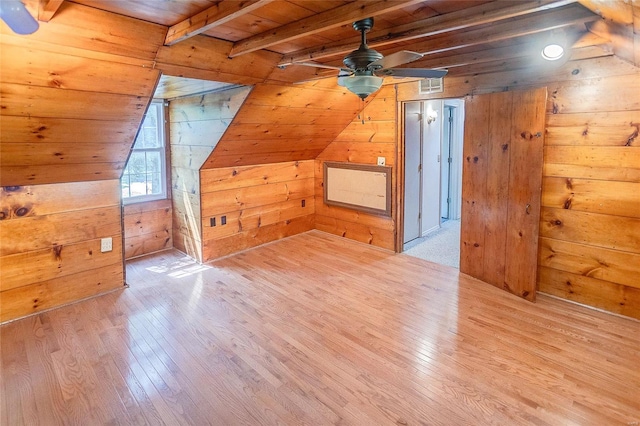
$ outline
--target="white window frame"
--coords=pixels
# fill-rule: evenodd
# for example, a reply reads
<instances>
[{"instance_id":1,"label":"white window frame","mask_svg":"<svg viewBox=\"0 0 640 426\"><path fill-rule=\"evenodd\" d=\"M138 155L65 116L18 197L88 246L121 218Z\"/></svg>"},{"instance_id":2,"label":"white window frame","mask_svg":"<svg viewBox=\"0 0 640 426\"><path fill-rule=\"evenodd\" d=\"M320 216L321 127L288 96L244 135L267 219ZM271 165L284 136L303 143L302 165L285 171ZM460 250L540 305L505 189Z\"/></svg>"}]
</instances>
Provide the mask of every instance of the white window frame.
<instances>
[{"instance_id":1,"label":"white window frame","mask_svg":"<svg viewBox=\"0 0 640 426\"><path fill-rule=\"evenodd\" d=\"M149 109L155 108L157 116L157 136L162 145L161 147L153 148L142 148L136 149L135 146L137 140L143 132L144 123L146 114L142 121L128 160L122 175L120 188L122 196L123 204L131 204L159 200L167 198L167 159L165 129L165 109L164 101L158 100L154 100L149 104ZM150 194L125 197L123 192L122 181L125 177L125 171L131 157L136 152L159 152L161 161L160 168L161 194Z\"/></svg>"}]
</instances>

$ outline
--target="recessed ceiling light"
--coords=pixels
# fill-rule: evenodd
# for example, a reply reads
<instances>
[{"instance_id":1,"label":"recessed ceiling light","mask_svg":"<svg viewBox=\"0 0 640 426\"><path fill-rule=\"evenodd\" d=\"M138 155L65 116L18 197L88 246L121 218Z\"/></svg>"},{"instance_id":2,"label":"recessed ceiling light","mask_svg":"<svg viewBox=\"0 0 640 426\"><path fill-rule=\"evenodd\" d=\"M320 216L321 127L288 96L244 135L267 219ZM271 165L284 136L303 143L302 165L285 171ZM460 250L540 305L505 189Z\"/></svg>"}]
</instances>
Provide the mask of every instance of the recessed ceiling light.
<instances>
[{"instance_id":1,"label":"recessed ceiling light","mask_svg":"<svg viewBox=\"0 0 640 426\"><path fill-rule=\"evenodd\" d=\"M561 45L557 44L549 44L543 48L542 53L542 57L547 60L553 61L561 58L564 53L564 49Z\"/></svg>"}]
</instances>

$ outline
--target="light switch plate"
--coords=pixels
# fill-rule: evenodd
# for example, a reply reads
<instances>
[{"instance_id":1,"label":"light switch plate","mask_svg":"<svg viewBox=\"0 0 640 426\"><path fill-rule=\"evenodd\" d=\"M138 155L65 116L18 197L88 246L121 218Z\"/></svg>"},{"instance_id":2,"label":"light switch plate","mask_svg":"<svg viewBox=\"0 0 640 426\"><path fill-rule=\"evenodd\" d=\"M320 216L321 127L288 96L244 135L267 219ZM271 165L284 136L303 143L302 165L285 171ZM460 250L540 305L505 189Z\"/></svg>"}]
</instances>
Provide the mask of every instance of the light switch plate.
<instances>
[{"instance_id":1,"label":"light switch plate","mask_svg":"<svg viewBox=\"0 0 640 426\"><path fill-rule=\"evenodd\" d=\"M377 160L377 165L380 166L385 166L386 162L386 161L385 157L378 157Z\"/></svg>"},{"instance_id":2,"label":"light switch plate","mask_svg":"<svg viewBox=\"0 0 640 426\"><path fill-rule=\"evenodd\" d=\"M101 241L101 252L109 252L113 250L113 245L111 236L107 238L102 238Z\"/></svg>"}]
</instances>

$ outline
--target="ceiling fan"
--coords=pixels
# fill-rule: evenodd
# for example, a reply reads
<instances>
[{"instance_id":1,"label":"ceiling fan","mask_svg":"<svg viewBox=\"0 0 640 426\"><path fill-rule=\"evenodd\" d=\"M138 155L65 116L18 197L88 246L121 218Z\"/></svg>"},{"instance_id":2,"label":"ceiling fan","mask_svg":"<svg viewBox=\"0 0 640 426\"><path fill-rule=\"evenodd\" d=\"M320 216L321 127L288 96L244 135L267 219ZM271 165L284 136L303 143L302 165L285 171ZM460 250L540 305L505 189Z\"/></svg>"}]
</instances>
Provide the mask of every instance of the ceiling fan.
<instances>
[{"instance_id":1,"label":"ceiling fan","mask_svg":"<svg viewBox=\"0 0 640 426\"><path fill-rule=\"evenodd\" d=\"M361 34L361 43L358 49L354 50L345 57L343 62L346 67L338 67L310 62L294 62L293 65L300 65L339 70L338 79L338 84L345 87L363 99L379 89L385 76L400 77L429 78L438 78L446 75L447 70L422 69L418 68L396 68L396 67L422 58L423 54L410 51L401 51L385 56L379 52L367 46L366 39L366 33L373 27L374 21L372 17L353 22L353 28Z\"/></svg>"}]
</instances>

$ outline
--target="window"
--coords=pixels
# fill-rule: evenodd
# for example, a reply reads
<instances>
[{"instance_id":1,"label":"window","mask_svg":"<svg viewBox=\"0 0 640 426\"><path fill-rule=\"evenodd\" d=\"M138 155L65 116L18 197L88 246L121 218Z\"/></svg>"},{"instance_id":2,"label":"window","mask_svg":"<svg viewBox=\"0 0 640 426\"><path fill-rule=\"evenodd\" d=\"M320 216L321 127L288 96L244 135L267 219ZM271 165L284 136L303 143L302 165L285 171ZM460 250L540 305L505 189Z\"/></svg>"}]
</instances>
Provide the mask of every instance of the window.
<instances>
[{"instance_id":1,"label":"window","mask_svg":"<svg viewBox=\"0 0 640 426\"><path fill-rule=\"evenodd\" d=\"M437 78L429 78L420 80L420 93L422 94L439 93L444 91L443 77Z\"/></svg>"},{"instance_id":2,"label":"window","mask_svg":"<svg viewBox=\"0 0 640 426\"><path fill-rule=\"evenodd\" d=\"M161 101L153 101L150 105L134 143L133 149L121 179L122 196L125 203L130 203L154 200L166 198L166 157L164 127L164 107Z\"/></svg>"}]
</instances>

